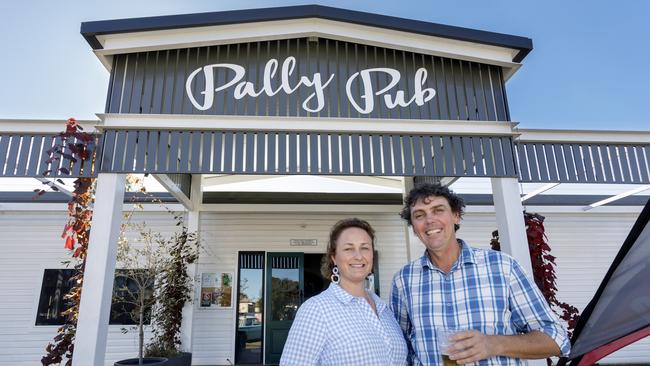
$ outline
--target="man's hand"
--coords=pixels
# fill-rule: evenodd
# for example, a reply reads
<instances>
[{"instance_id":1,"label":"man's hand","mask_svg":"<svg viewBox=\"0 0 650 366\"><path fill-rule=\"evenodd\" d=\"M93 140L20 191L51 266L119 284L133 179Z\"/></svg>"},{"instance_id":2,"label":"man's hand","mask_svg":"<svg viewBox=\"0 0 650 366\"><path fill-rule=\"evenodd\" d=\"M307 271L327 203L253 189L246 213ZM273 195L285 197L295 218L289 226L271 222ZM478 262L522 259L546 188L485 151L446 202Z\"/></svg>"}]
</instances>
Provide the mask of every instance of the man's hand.
<instances>
[{"instance_id":1,"label":"man's hand","mask_svg":"<svg viewBox=\"0 0 650 366\"><path fill-rule=\"evenodd\" d=\"M515 358L530 359L540 359L560 355L560 348L551 337L539 331L534 331L526 334L510 335L487 335L475 330L457 332L450 339L451 343L449 349L450 353L450 358L460 364L466 364L497 356L503 356Z\"/></svg>"},{"instance_id":2,"label":"man's hand","mask_svg":"<svg viewBox=\"0 0 650 366\"><path fill-rule=\"evenodd\" d=\"M496 336L487 335L475 330L457 332L450 338L451 344L449 348L450 353L450 358L460 364L466 364L475 362L495 356L499 354L498 347L499 343Z\"/></svg>"}]
</instances>

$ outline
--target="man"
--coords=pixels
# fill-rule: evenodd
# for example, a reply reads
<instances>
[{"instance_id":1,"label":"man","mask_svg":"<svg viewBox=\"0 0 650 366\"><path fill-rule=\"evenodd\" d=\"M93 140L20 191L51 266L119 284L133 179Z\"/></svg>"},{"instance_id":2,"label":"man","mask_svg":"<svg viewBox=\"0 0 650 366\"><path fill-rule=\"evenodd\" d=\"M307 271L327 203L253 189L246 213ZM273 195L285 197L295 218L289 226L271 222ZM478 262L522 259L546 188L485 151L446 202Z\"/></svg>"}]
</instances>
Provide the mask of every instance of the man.
<instances>
[{"instance_id":1,"label":"man","mask_svg":"<svg viewBox=\"0 0 650 366\"><path fill-rule=\"evenodd\" d=\"M513 258L500 252L476 249L456 237L464 208L463 200L443 185L425 184L414 188L408 195L400 215L411 227L426 248L425 255L403 267L394 277L390 296L391 307L403 331L408 344L410 362L415 365L436 365L441 363L441 356L436 345L436 329L462 330L451 337L450 358L460 364L479 362L483 365L522 365L524 359L536 359L569 354L570 344L565 330L534 283Z\"/></svg>"}]
</instances>

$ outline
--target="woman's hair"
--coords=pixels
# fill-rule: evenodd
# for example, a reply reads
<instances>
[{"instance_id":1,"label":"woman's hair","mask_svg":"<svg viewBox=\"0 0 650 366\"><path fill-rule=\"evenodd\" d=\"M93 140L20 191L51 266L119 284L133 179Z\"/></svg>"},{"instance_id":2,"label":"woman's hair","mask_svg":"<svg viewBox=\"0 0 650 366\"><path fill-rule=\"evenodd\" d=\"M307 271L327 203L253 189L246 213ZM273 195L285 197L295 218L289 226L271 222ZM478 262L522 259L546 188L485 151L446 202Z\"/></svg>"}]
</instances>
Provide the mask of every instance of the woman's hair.
<instances>
[{"instance_id":1,"label":"woman's hair","mask_svg":"<svg viewBox=\"0 0 650 366\"><path fill-rule=\"evenodd\" d=\"M323 257L321 264L321 273L325 279L329 280L332 274L332 269L334 265L332 258L335 254L336 250L337 241L344 230L350 228L358 228L363 230L370 236L371 240L372 249L374 252L375 232L371 225L367 221L357 218L347 218L339 221L331 228L326 253Z\"/></svg>"}]
</instances>

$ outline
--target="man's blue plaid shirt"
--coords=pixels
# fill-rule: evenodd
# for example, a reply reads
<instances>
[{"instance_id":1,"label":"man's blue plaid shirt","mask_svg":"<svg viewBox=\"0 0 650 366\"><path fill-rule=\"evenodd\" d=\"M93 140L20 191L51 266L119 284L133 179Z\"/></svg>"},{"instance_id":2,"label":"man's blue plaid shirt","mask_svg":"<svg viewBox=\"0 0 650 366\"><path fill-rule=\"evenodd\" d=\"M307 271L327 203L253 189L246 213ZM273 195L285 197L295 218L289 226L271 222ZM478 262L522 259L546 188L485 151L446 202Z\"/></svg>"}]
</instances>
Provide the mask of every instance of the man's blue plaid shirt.
<instances>
[{"instance_id":1,"label":"man's blue plaid shirt","mask_svg":"<svg viewBox=\"0 0 650 366\"><path fill-rule=\"evenodd\" d=\"M496 251L472 248L460 239L461 250L459 258L447 275L432 264L426 253L421 257L403 267L394 277L390 298L390 305L403 331L409 347L409 357L413 365L438 365L441 361L435 339L435 328L473 329L488 334L513 335L537 330L549 335L559 346L563 355L569 355L570 345L566 330L552 310L535 284L525 273L518 262L506 254ZM523 365L523 360L503 357L496 357L480 361L478 365Z\"/></svg>"}]
</instances>

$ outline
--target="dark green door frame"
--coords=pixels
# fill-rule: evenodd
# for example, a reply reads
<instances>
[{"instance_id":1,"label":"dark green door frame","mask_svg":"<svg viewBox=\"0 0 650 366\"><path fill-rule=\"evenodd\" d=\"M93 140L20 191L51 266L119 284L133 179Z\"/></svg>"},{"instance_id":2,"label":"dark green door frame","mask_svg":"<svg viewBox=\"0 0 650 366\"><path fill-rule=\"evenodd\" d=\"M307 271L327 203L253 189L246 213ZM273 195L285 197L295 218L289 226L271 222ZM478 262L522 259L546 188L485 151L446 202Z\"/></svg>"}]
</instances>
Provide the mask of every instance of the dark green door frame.
<instances>
[{"instance_id":1,"label":"dark green door frame","mask_svg":"<svg viewBox=\"0 0 650 366\"><path fill-rule=\"evenodd\" d=\"M298 308L303 303L304 291L304 253L267 253L265 297L266 318L265 327L265 364L278 364L280 359L287 336Z\"/></svg>"}]
</instances>

